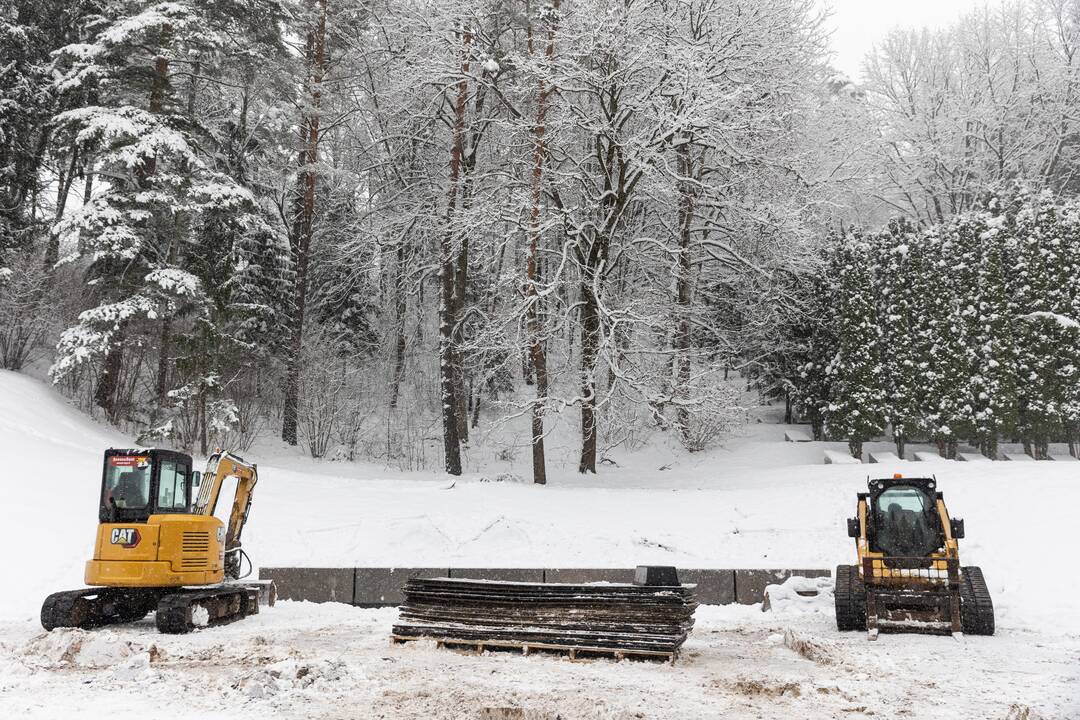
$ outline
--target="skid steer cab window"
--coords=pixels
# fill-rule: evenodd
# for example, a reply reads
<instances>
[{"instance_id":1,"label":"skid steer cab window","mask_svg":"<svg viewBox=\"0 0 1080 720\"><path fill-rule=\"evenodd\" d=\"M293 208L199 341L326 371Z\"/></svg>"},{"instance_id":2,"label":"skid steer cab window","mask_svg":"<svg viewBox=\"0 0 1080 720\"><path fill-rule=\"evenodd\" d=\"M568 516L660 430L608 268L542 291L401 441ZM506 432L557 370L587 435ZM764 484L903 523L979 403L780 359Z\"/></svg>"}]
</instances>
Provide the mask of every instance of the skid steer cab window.
<instances>
[{"instance_id":1,"label":"skid steer cab window","mask_svg":"<svg viewBox=\"0 0 1080 720\"><path fill-rule=\"evenodd\" d=\"M922 557L933 553L943 545L944 540L940 525L934 513L932 499L917 487L898 485L885 490L877 497L874 508L876 536L874 549L889 556L902 557Z\"/></svg>"},{"instance_id":2,"label":"skid steer cab window","mask_svg":"<svg viewBox=\"0 0 1080 720\"><path fill-rule=\"evenodd\" d=\"M136 511L148 509L150 499L151 473L152 464L149 456L117 456L108 457L105 481L103 491L103 505L108 508L113 507L122 511Z\"/></svg>"}]
</instances>

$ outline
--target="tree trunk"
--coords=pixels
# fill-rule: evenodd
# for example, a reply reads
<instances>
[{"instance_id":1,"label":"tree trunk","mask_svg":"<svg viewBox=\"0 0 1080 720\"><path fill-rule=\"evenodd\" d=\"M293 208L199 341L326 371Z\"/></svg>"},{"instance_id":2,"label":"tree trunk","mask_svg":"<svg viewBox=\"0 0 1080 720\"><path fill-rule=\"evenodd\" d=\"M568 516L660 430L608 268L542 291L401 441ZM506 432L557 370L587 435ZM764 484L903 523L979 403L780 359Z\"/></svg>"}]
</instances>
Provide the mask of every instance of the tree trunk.
<instances>
[{"instance_id":1,"label":"tree trunk","mask_svg":"<svg viewBox=\"0 0 1080 720\"><path fill-rule=\"evenodd\" d=\"M594 270L585 274L581 289L582 300L581 307L581 418L582 446L579 467L579 473L596 472L597 437L596 426L596 391L595 374L599 345L600 323L598 299L595 295L591 277L595 274Z\"/></svg>"},{"instance_id":2,"label":"tree trunk","mask_svg":"<svg viewBox=\"0 0 1080 720\"><path fill-rule=\"evenodd\" d=\"M692 185L689 179L693 170L688 141L679 144L676 150L679 179L678 184L679 201L677 222L678 226L678 251L675 271L676 283L676 323L673 344L675 377L674 382L674 396L676 400L676 423L682 435L684 443L688 442L690 418L686 403L689 398L689 385L691 374L690 348L691 344L691 289L692 285L691 270L690 233L695 204Z\"/></svg>"},{"instance_id":3,"label":"tree trunk","mask_svg":"<svg viewBox=\"0 0 1080 720\"><path fill-rule=\"evenodd\" d=\"M851 456L862 461L863 451L863 441L861 440L849 439L848 443Z\"/></svg>"},{"instance_id":4,"label":"tree trunk","mask_svg":"<svg viewBox=\"0 0 1080 720\"><path fill-rule=\"evenodd\" d=\"M548 376L538 285L540 278L540 259L542 179L546 151L545 146L546 120L551 90L541 76L538 82L538 95L536 121L533 128L533 160L530 184L530 197L531 201L526 274L527 326L529 365L536 382L536 398L532 405L531 433L533 478L535 484L546 484L546 466L544 438L544 420L547 408ZM554 39L558 14L548 25L547 41L545 55L549 65L554 55ZM528 29L528 49L531 56L534 52L531 18ZM561 0L554 0L553 7L557 14ZM591 465L595 471L595 459Z\"/></svg>"},{"instance_id":5,"label":"tree trunk","mask_svg":"<svg viewBox=\"0 0 1080 720\"><path fill-rule=\"evenodd\" d=\"M302 149L299 156L297 211L291 242L295 273L290 342L287 361L283 410L282 439L291 445L297 445L299 392L301 381L301 364L308 278L309 257L313 233L316 202L318 148L320 137L320 124L321 86L326 70L326 31L327 17L326 0L307 0L309 9L319 6L317 23L307 32L306 57L309 75L307 88L310 96L310 106L301 124Z\"/></svg>"},{"instance_id":6,"label":"tree trunk","mask_svg":"<svg viewBox=\"0 0 1080 720\"><path fill-rule=\"evenodd\" d=\"M468 89L469 50L472 40L471 32L465 29L462 34L462 76L458 83L454 112L453 135L450 163L450 177L447 200L446 227L442 237L440 252L440 376L445 464L446 472L453 475L461 475L458 399L456 395L454 334L458 320L457 315L456 280L458 255L455 251L453 226L458 197L464 148L465 114Z\"/></svg>"},{"instance_id":7,"label":"tree trunk","mask_svg":"<svg viewBox=\"0 0 1080 720\"><path fill-rule=\"evenodd\" d=\"M54 221L54 227L63 217L71 187L75 177L80 155L78 143L73 143L71 150L71 157L67 169L62 169L58 181L58 188ZM47 273L51 273L59 258L59 233L51 228L43 260L44 267Z\"/></svg>"},{"instance_id":8,"label":"tree trunk","mask_svg":"<svg viewBox=\"0 0 1080 720\"><path fill-rule=\"evenodd\" d=\"M459 441L468 444L469 430L467 401L468 395L465 388L464 325L465 299L467 283L469 241L467 233L460 233L460 243L454 269L454 289L453 293L454 309L453 313L454 321L451 342L453 383L454 383L455 413ZM463 209L467 201L463 192L462 204Z\"/></svg>"},{"instance_id":9,"label":"tree trunk","mask_svg":"<svg viewBox=\"0 0 1080 720\"><path fill-rule=\"evenodd\" d=\"M905 459L906 437L902 430L898 431L894 427L894 442L897 452L897 456L901 459Z\"/></svg>"},{"instance_id":10,"label":"tree trunk","mask_svg":"<svg viewBox=\"0 0 1080 720\"><path fill-rule=\"evenodd\" d=\"M120 375L122 364L122 336L119 332L114 335L103 364L102 370L95 389L95 404L104 411L107 419L111 422L116 422L117 400Z\"/></svg>"},{"instance_id":11,"label":"tree trunk","mask_svg":"<svg viewBox=\"0 0 1080 720\"><path fill-rule=\"evenodd\" d=\"M405 292L405 269L406 256L403 242L398 247L396 253L395 304L396 314L394 367L391 381L390 408L396 408L403 374L407 346L406 342L405 329L407 304Z\"/></svg>"}]
</instances>

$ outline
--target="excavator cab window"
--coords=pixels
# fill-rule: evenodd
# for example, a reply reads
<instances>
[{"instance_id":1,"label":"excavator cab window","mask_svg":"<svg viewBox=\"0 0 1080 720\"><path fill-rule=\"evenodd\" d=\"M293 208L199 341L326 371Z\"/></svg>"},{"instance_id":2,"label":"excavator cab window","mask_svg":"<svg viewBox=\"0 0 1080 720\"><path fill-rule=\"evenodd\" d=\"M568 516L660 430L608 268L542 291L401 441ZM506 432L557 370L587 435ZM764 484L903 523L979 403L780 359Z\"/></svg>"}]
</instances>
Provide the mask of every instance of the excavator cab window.
<instances>
[{"instance_id":1,"label":"excavator cab window","mask_svg":"<svg viewBox=\"0 0 1080 720\"><path fill-rule=\"evenodd\" d=\"M103 506L119 511L128 511L124 514L147 510L149 504L152 466L150 456L112 456L107 458L103 494Z\"/></svg>"},{"instance_id":2,"label":"excavator cab window","mask_svg":"<svg viewBox=\"0 0 1080 720\"><path fill-rule=\"evenodd\" d=\"M185 471L184 467L171 460L163 460L160 466L158 488L158 510L162 512L173 511L184 512L187 508L187 486L189 482L190 473Z\"/></svg>"},{"instance_id":3,"label":"excavator cab window","mask_svg":"<svg viewBox=\"0 0 1080 720\"><path fill-rule=\"evenodd\" d=\"M934 499L921 488L907 485L895 485L886 489L876 496L873 503L874 529L871 546L876 551L895 557L925 557L939 549L945 542L939 519L934 511Z\"/></svg>"},{"instance_id":4,"label":"excavator cab window","mask_svg":"<svg viewBox=\"0 0 1080 720\"><path fill-rule=\"evenodd\" d=\"M126 451L110 450L106 453L103 477L100 516L101 522L145 522L153 513L190 513L192 475L190 458L182 453L160 450Z\"/></svg>"}]
</instances>

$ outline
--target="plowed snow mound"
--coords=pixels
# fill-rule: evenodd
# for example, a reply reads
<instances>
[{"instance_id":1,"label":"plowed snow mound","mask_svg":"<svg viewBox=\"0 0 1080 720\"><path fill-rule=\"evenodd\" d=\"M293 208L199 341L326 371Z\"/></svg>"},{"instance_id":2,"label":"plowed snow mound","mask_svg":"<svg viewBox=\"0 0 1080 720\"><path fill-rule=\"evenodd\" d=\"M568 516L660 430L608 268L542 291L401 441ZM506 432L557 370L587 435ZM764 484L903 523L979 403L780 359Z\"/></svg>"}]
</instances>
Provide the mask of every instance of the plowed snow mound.
<instances>
[{"instance_id":1,"label":"plowed snow mound","mask_svg":"<svg viewBox=\"0 0 1080 720\"><path fill-rule=\"evenodd\" d=\"M74 628L64 628L41 634L26 643L19 654L28 665L45 669L79 668L86 669L116 668L135 656L143 656L157 660L161 659L162 653L153 643L148 647L137 640L127 639L111 631L86 631Z\"/></svg>"}]
</instances>

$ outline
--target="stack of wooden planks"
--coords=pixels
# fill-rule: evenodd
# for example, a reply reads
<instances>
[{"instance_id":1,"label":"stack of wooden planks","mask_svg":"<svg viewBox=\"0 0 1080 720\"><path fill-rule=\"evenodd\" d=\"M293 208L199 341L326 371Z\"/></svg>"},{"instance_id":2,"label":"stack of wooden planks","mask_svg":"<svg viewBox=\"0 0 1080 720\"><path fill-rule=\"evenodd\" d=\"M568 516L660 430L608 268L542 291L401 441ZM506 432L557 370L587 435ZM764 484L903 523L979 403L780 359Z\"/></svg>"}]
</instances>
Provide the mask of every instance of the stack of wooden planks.
<instances>
[{"instance_id":1,"label":"stack of wooden planks","mask_svg":"<svg viewBox=\"0 0 1080 720\"><path fill-rule=\"evenodd\" d=\"M398 622L393 629L393 639L396 643L430 637L442 645L457 645L479 649L502 647L520 648L524 652L541 649L567 651L572 657L583 653L615 656L650 656L672 660L693 626L693 614L696 607L692 585L653 586L605 583L581 584L535 583L438 578L408 580Z\"/></svg>"}]
</instances>

